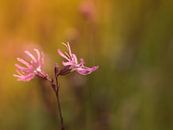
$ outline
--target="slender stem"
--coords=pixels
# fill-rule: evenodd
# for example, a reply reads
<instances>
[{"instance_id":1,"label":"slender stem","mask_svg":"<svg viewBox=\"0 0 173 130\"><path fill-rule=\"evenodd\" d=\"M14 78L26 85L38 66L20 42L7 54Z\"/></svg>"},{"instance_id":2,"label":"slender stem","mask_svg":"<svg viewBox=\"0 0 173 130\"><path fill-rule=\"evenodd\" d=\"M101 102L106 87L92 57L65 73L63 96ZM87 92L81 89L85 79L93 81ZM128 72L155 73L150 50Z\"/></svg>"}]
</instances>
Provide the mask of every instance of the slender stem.
<instances>
[{"instance_id":1,"label":"slender stem","mask_svg":"<svg viewBox=\"0 0 173 130\"><path fill-rule=\"evenodd\" d=\"M58 77L56 73L56 69L55 71L55 81L54 83L54 79L49 78L48 76L44 78L46 79L46 80L50 82L52 88L55 93L57 101L59 116L60 116L60 120L61 130L65 130L63 119L63 117L61 107L59 95L59 92L60 86L58 82Z\"/></svg>"},{"instance_id":2,"label":"slender stem","mask_svg":"<svg viewBox=\"0 0 173 130\"><path fill-rule=\"evenodd\" d=\"M59 114L60 118L61 130L65 130L64 125L63 118L62 114L60 101L59 94L59 88L58 86L56 93L57 102L58 106Z\"/></svg>"},{"instance_id":3,"label":"slender stem","mask_svg":"<svg viewBox=\"0 0 173 130\"><path fill-rule=\"evenodd\" d=\"M59 91L60 87L58 80L58 78L56 74L56 70L55 73L55 82L56 88L55 92L57 100L58 109L60 118L61 130L65 130L63 119L63 117L61 107L59 95Z\"/></svg>"}]
</instances>

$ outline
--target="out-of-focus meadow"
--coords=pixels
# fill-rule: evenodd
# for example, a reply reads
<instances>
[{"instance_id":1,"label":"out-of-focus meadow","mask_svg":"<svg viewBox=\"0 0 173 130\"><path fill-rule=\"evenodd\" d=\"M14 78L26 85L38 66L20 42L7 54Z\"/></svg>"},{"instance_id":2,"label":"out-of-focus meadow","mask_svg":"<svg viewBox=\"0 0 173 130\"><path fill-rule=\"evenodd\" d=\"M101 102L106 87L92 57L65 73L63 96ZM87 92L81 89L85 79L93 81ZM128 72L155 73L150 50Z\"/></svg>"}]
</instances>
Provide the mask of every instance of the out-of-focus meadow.
<instances>
[{"instance_id":1,"label":"out-of-focus meadow","mask_svg":"<svg viewBox=\"0 0 173 130\"><path fill-rule=\"evenodd\" d=\"M57 54L57 48L64 49L61 42L70 41L72 50L85 59L88 66L99 65L100 67L97 71L88 76L81 76L75 73L69 75L60 79L61 85L61 91L60 93L65 125L67 130L173 130L173 2L169 0L70 0L0 0L0 92L0 130L58 130L59 127L56 100L51 89L48 84L38 79L35 79L29 82L18 82L12 75L15 71L16 57L23 57L23 50L37 47L43 50L46 56L46 62L45 69L50 75L53 71L53 67L55 62L60 65L62 60Z\"/></svg>"}]
</instances>

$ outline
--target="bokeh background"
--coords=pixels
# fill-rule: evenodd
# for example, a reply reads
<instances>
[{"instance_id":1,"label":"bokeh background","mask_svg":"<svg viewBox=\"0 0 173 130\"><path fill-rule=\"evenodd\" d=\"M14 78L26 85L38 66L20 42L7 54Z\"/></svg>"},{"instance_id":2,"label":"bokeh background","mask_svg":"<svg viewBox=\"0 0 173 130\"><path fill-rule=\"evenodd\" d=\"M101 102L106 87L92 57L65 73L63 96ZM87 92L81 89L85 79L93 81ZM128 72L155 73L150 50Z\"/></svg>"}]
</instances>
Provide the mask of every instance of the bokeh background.
<instances>
[{"instance_id":1,"label":"bokeh background","mask_svg":"<svg viewBox=\"0 0 173 130\"><path fill-rule=\"evenodd\" d=\"M12 75L15 71L16 57L23 57L23 50L27 49L29 50L35 47L42 49L46 56L46 62L45 69L51 76L55 62L61 64L62 59L57 54L57 48L65 49L60 42L70 41L73 50L78 56L85 59L88 66L99 65L100 67L96 72L88 76L81 76L75 73L69 75L60 79L61 87L61 100L66 130L173 130L173 0L70 0L0 0L0 83L0 130L59 130L59 122L56 101L54 94L48 84L36 78L30 82L18 82Z\"/></svg>"}]
</instances>

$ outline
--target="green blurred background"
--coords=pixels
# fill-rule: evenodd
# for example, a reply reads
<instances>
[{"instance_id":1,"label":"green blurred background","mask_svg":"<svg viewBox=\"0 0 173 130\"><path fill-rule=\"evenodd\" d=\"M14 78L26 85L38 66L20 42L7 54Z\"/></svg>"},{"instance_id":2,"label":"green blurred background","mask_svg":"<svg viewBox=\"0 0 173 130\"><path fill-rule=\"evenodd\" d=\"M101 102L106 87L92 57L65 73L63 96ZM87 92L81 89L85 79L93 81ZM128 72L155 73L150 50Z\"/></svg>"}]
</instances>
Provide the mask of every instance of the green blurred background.
<instances>
[{"instance_id":1,"label":"green blurred background","mask_svg":"<svg viewBox=\"0 0 173 130\"><path fill-rule=\"evenodd\" d=\"M60 42L69 41L74 52L85 59L88 66L99 65L100 67L96 72L88 76L81 76L75 73L69 75L60 79L61 85L61 100L66 130L173 130L173 0L70 0L0 0L0 78L0 130L59 130L57 107L55 96L47 83L35 78L30 82L18 82L12 75L15 71L16 57L22 57L23 50L35 47L41 48L45 52L46 58L45 69L50 75L53 71L54 62L61 64L62 59L56 53L57 48L64 49Z\"/></svg>"}]
</instances>

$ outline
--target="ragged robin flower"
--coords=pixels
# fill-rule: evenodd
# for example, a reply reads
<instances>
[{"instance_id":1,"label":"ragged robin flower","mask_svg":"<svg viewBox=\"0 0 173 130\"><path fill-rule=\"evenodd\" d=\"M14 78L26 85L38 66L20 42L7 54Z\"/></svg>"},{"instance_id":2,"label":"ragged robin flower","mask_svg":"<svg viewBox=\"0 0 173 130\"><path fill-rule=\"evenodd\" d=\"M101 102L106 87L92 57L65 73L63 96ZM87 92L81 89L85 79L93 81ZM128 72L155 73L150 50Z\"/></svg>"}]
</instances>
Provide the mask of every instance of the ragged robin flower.
<instances>
[{"instance_id":1,"label":"ragged robin flower","mask_svg":"<svg viewBox=\"0 0 173 130\"><path fill-rule=\"evenodd\" d=\"M30 61L25 60L21 58L17 58L17 61L21 63L19 64L15 64L16 68L16 70L17 74L12 75L17 78L20 81L29 81L31 80L36 76L43 78L47 78L48 75L41 69L43 69L44 59L44 54L39 51L38 49L34 49L35 54L33 54L30 52L26 50L25 53L30 59Z\"/></svg>"},{"instance_id":2,"label":"ragged robin flower","mask_svg":"<svg viewBox=\"0 0 173 130\"><path fill-rule=\"evenodd\" d=\"M69 69L72 71L75 71L82 75L86 75L90 74L98 69L98 66L88 67L86 67L83 58L82 60L81 58L79 63L77 57L73 52L72 54L71 48L69 43L63 43L63 45L67 48L68 52L64 52L64 54L59 48L58 50L58 54L66 60L67 61L63 61L62 64L65 66L63 67L68 67L69 65Z\"/></svg>"}]
</instances>

